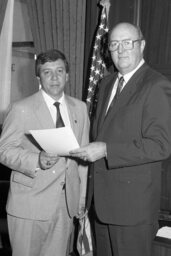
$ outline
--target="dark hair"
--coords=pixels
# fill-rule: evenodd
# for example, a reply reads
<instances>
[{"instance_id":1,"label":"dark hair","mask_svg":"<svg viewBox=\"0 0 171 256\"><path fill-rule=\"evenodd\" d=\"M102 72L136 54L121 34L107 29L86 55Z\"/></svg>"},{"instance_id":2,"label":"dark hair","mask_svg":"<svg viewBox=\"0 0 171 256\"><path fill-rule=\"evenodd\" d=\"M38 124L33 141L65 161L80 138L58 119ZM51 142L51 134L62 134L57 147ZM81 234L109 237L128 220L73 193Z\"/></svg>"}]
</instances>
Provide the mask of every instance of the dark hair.
<instances>
[{"instance_id":1,"label":"dark hair","mask_svg":"<svg viewBox=\"0 0 171 256\"><path fill-rule=\"evenodd\" d=\"M69 65L67 60L64 54L60 51L56 49L52 49L50 50L49 50L45 52L40 53L37 57L36 59L35 66L35 72L36 76L40 77L40 66L46 63L47 62L54 62L59 59L63 60L65 65L66 71L68 74L69 72Z\"/></svg>"}]
</instances>

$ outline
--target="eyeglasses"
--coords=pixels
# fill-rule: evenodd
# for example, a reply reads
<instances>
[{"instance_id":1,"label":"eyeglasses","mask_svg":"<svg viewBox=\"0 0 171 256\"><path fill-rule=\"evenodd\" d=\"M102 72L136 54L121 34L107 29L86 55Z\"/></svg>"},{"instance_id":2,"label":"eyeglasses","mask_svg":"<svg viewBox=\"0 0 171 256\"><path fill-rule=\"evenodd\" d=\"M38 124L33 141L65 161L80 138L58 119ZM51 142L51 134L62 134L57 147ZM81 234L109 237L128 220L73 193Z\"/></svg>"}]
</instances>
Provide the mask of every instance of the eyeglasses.
<instances>
[{"instance_id":1,"label":"eyeglasses","mask_svg":"<svg viewBox=\"0 0 171 256\"><path fill-rule=\"evenodd\" d=\"M120 44L121 44L124 49L127 50L132 50L134 47L134 43L143 40L141 39L133 40L128 39L120 41L114 40L109 43L109 51L110 51L112 52L117 50Z\"/></svg>"}]
</instances>

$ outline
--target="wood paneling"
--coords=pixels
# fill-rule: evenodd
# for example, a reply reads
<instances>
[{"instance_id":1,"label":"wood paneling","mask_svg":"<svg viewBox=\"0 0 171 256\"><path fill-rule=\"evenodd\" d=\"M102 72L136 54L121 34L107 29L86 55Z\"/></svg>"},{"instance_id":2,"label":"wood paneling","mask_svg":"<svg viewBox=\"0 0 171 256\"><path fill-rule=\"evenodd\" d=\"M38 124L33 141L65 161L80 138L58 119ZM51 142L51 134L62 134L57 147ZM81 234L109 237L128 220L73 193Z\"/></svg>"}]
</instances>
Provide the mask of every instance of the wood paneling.
<instances>
[{"instance_id":1,"label":"wood paneling","mask_svg":"<svg viewBox=\"0 0 171 256\"><path fill-rule=\"evenodd\" d=\"M153 244L153 252L152 256L171 256L171 239L156 238Z\"/></svg>"}]
</instances>

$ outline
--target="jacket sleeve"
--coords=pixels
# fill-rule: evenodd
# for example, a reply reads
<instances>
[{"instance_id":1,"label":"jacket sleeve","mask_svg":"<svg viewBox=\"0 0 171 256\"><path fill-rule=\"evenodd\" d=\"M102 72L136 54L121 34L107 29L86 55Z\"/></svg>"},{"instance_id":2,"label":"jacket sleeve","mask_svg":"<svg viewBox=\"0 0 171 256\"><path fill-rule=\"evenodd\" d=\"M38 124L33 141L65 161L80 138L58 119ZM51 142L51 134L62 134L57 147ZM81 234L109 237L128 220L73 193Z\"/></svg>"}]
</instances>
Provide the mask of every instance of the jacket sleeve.
<instances>
[{"instance_id":1,"label":"jacket sleeve","mask_svg":"<svg viewBox=\"0 0 171 256\"><path fill-rule=\"evenodd\" d=\"M38 160L39 151L29 142L25 133L25 122L26 114L22 107L17 106L19 105L14 105L9 112L4 122L1 136L0 141L0 159L1 163L9 167L10 169L15 170L31 177L33 177L36 175L35 172ZM27 147L28 143L31 147Z\"/></svg>"}]
</instances>

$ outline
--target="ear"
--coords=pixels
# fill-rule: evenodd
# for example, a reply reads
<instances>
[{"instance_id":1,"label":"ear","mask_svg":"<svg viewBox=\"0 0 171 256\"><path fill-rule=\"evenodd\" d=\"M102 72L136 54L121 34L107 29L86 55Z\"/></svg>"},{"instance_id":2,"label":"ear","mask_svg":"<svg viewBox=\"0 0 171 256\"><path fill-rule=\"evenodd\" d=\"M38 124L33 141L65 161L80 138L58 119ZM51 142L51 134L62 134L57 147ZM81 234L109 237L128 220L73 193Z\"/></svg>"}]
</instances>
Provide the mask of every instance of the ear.
<instances>
[{"instance_id":1,"label":"ear","mask_svg":"<svg viewBox=\"0 0 171 256\"><path fill-rule=\"evenodd\" d=\"M40 77L36 76L36 77L38 81L39 84L40 82Z\"/></svg>"},{"instance_id":2,"label":"ear","mask_svg":"<svg viewBox=\"0 0 171 256\"><path fill-rule=\"evenodd\" d=\"M69 78L69 74L67 72L66 77L66 82L68 82Z\"/></svg>"},{"instance_id":3,"label":"ear","mask_svg":"<svg viewBox=\"0 0 171 256\"><path fill-rule=\"evenodd\" d=\"M141 43L141 51L143 52L145 48L146 43L145 40L142 40Z\"/></svg>"},{"instance_id":4,"label":"ear","mask_svg":"<svg viewBox=\"0 0 171 256\"><path fill-rule=\"evenodd\" d=\"M40 77L36 76L38 82L39 88L39 90L42 88L40 80Z\"/></svg>"}]
</instances>

